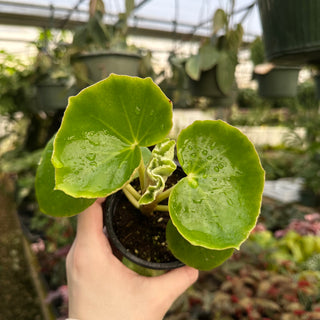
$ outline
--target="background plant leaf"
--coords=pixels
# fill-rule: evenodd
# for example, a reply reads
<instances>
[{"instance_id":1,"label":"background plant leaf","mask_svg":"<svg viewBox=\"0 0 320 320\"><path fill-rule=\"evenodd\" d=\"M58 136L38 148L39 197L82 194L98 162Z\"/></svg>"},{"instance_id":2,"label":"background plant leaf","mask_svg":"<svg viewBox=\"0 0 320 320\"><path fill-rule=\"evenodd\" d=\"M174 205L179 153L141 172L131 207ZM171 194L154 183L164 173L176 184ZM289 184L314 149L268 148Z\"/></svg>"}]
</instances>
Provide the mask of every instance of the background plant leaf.
<instances>
[{"instance_id":1,"label":"background plant leaf","mask_svg":"<svg viewBox=\"0 0 320 320\"><path fill-rule=\"evenodd\" d=\"M220 9L217 9L214 14L213 19L213 33L215 34L222 29L224 29L228 22L228 18L227 15L224 10Z\"/></svg>"},{"instance_id":2,"label":"background plant leaf","mask_svg":"<svg viewBox=\"0 0 320 320\"><path fill-rule=\"evenodd\" d=\"M201 73L200 62L200 56L198 55L194 55L189 58L186 63L186 72L192 80L199 80L200 78Z\"/></svg>"},{"instance_id":3,"label":"background plant leaf","mask_svg":"<svg viewBox=\"0 0 320 320\"><path fill-rule=\"evenodd\" d=\"M187 176L178 182L171 194L169 200L169 211L173 223L178 230L191 244L219 250L230 248L238 248L247 237L255 225L260 209L264 180L264 171L261 166L259 158L252 144L245 135L235 128L220 120L216 121L195 121L192 125L181 131L177 141L177 151L178 159Z\"/></svg>"},{"instance_id":4,"label":"background plant leaf","mask_svg":"<svg viewBox=\"0 0 320 320\"><path fill-rule=\"evenodd\" d=\"M236 28L229 30L228 34L226 34L226 40L228 45L228 49L237 53L241 45L244 32L243 28L241 24L237 24L236 27Z\"/></svg>"},{"instance_id":5,"label":"background plant leaf","mask_svg":"<svg viewBox=\"0 0 320 320\"><path fill-rule=\"evenodd\" d=\"M223 94L228 95L235 81L235 70L237 62L237 60L235 56L230 52L221 52L218 64L217 65L217 81L219 88L222 92Z\"/></svg>"},{"instance_id":6,"label":"background plant leaf","mask_svg":"<svg viewBox=\"0 0 320 320\"><path fill-rule=\"evenodd\" d=\"M216 47L211 44L209 43L211 42L207 42L207 43L200 47L199 50L200 67L201 71L205 71L209 70L215 66L218 62L219 60L220 54Z\"/></svg>"},{"instance_id":7,"label":"background plant leaf","mask_svg":"<svg viewBox=\"0 0 320 320\"><path fill-rule=\"evenodd\" d=\"M112 74L106 79L81 91L77 96L70 98L62 123L55 140L52 160L55 167L56 181L56 188L62 190L66 193L75 197L103 197L120 189L133 175L141 160L141 147L151 146L163 140L168 134L172 126L172 106L170 101L150 78L143 79L135 77L121 76Z\"/></svg>"}]
</instances>

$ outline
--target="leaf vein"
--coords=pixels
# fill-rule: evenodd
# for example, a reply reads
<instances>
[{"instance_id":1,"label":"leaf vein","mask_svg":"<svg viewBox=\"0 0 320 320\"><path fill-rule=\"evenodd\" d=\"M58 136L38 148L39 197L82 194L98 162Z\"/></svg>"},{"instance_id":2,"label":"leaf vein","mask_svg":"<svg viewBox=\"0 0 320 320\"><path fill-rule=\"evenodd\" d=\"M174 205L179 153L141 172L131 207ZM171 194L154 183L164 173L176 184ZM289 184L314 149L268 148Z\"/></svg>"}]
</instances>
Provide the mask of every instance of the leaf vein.
<instances>
[{"instance_id":1,"label":"leaf vein","mask_svg":"<svg viewBox=\"0 0 320 320\"><path fill-rule=\"evenodd\" d=\"M115 134L115 136L119 138L124 142L130 145L132 144L132 142L124 136L122 135L114 128L112 126L101 119L92 114L90 114L90 117L104 125L105 127Z\"/></svg>"}]
</instances>

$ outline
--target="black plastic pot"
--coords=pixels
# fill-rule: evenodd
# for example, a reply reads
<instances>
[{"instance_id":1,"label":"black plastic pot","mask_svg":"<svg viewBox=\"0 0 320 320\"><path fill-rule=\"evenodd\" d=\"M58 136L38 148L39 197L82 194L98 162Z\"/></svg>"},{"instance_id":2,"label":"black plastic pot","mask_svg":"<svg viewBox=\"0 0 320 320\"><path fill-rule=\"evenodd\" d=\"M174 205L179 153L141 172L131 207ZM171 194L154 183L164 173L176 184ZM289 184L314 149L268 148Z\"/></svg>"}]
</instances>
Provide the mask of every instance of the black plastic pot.
<instances>
[{"instance_id":1,"label":"black plastic pot","mask_svg":"<svg viewBox=\"0 0 320 320\"><path fill-rule=\"evenodd\" d=\"M88 79L93 82L97 82L107 77L112 73L133 76L139 76L139 67L142 59L141 55L134 53L128 52L124 52L104 51L102 52L98 52L82 54L77 57L77 61L83 62L87 69L88 73Z\"/></svg>"},{"instance_id":2,"label":"black plastic pot","mask_svg":"<svg viewBox=\"0 0 320 320\"><path fill-rule=\"evenodd\" d=\"M317 0L259 0L258 2L263 31L263 36L265 45L266 55L269 61L281 64L289 64L294 65L319 62L320 58L320 2Z\"/></svg>"},{"instance_id":3,"label":"black plastic pot","mask_svg":"<svg viewBox=\"0 0 320 320\"><path fill-rule=\"evenodd\" d=\"M295 97L297 93L298 77L300 69L296 67L276 66L272 70L265 74L254 73L253 78L257 80L259 85L258 90L260 96L268 98L278 98Z\"/></svg>"},{"instance_id":4,"label":"black plastic pot","mask_svg":"<svg viewBox=\"0 0 320 320\"><path fill-rule=\"evenodd\" d=\"M313 190L307 189L303 189L300 193L300 200L301 204L308 207L312 207L314 208L319 206L320 204L320 198L319 194L317 195Z\"/></svg>"},{"instance_id":5,"label":"black plastic pot","mask_svg":"<svg viewBox=\"0 0 320 320\"><path fill-rule=\"evenodd\" d=\"M183 266L184 264L176 259L170 262L153 262L147 261L141 258L127 250L120 241L114 227L113 222L113 218L118 214L117 210L121 205L122 199L125 197L122 191L118 191L118 192L108 197L105 202L103 207L104 209L104 224L106 227L108 237L111 245L116 256L120 259L122 255L123 256L132 262L136 264L145 268L159 270L168 270L177 268Z\"/></svg>"},{"instance_id":6,"label":"black plastic pot","mask_svg":"<svg viewBox=\"0 0 320 320\"><path fill-rule=\"evenodd\" d=\"M228 94L224 94L220 88L217 80L217 76L216 67L215 67L207 71L203 71L199 80L197 81L189 78L189 88L193 96L198 97L207 97L212 99L212 106L225 107L230 107L234 103L236 99L237 89L237 85L235 81L234 81L233 85Z\"/></svg>"},{"instance_id":7,"label":"black plastic pot","mask_svg":"<svg viewBox=\"0 0 320 320\"><path fill-rule=\"evenodd\" d=\"M37 96L39 108L46 111L55 111L61 109L65 109L68 104L68 97L78 94L78 90L74 87L70 87L70 88L63 84L57 83L47 83L38 84L37 89Z\"/></svg>"},{"instance_id":8,"label":"black plastic pot","mask_svg":"<svg viewBox=\"0 0 320 320\"><path fill-rule=\"evenodd\" d=\"M189 79L189 84L192 95L195 96L214 97L212 98L219 97L226 97L220 89L217 82L216 75L216 67L213 68L207 71L201 72L201 76L199 80L197 81L190 78Z\"/></svg>"}]
</instances>

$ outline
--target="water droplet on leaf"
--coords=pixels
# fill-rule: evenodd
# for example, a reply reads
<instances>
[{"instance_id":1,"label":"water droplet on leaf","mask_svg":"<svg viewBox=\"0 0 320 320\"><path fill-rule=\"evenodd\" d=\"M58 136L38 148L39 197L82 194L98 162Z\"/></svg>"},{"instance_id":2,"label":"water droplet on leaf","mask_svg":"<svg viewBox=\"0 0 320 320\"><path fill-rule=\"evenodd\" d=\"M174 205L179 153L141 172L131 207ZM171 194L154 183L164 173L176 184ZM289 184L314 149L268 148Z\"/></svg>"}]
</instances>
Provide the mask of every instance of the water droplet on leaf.
<instances>
[{"instance_id":1,"label":"water droplet on leaf","mask_svg":"<svg viewBox=\"0 0 320 320\"><path fill-rule=\"evenodd\" d=\"M188 182L189 186L191 186L193 188L197 188L198 186L198 181L195 179L189 179Z\"/></svg>"},{"instance_id":2,"label":"water droplet on leaf","mask_svg":"<svg viewBox=\"0 0 320 320\"><path fill-rule=\"evenodd\" d=\"M97 162L95 161L91 161L90 164L90 166L97 166Z\"/></svg>"},{"instance_id":3,"label":"water droplet on leaf","mask_svg":"<svg viewBox=\"0 0 320 320\"><path fill-rule=\"evenodd\" d=\"M138 106L136 106L135 111L136 115L140 115L141 112L141 108Z\"/></svg>"},{"instance_id":4,"label":"water droplet on leaf","mask_svg":"<svg viewBox=\"0 0 320 320\"><path fill-rule=\"evenodd\" d=\"M91 161L95 160L96 156L97 155L93 153L89 153L86 157L89 161Z\"/></svg>"},{"instance_id":5,"label":"water droplet on leaf","mask_svg":"<svg viewBox=\"0 0 320 320\"><path fill-rule=\"evenodd\" d=\"M233 201L229 198L228 200L227 198L227 202L231 207L233 205Z\"/></svg>"}]
</instances>

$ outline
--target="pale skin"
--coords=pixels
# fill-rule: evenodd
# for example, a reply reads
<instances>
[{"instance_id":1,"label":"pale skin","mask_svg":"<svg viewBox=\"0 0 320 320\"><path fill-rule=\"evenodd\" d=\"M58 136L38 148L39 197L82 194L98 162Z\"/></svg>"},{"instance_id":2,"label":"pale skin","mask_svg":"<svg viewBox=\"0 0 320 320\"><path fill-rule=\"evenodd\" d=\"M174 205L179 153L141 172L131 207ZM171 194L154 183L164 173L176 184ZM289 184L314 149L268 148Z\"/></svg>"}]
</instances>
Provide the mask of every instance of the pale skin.
<instances>
[{"instance_id":1,"label":"pale skin","mask_svg":"<svg viewBox=\"0 0 320 320\"><path fill-rule=\"evenodd\" d=\"M78 215L77 235L66 260L69 297L69 317L81 320L101 320L105 319L112 320L161 320L174 301L190 286L198 279L198 270L187 266L176 269L157 277L143 277L129 269L118 260L113 254L109 243L103 231L102 210L101 204L105 199L98 199L94 204Z\"/></svg>"}]
</instances>

